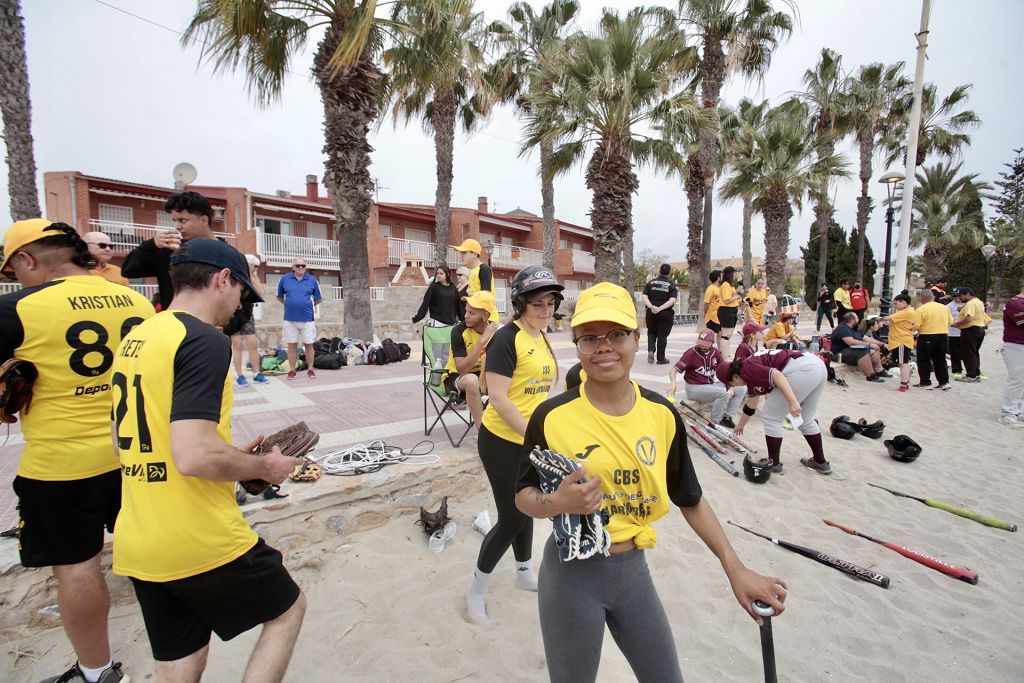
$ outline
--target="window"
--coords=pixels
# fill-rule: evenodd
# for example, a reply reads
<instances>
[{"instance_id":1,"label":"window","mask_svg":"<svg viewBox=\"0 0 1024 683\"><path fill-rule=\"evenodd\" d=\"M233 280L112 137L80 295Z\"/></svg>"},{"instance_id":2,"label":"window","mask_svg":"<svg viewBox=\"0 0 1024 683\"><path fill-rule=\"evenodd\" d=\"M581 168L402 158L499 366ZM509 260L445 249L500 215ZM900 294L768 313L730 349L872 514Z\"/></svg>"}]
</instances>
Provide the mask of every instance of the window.
<instances>
[{"instance_id":1,"label":"window","mask_svg":"<svg viewBox=\"0 0 1024 683\"><path fill-rule=\"evenodd\" d=\"M426 231L405 228L405 236L407 240L427 243L431 242L431 234Z\"/></svg>"},{"instance_id":2,"label":"window","mask_svg":"<svg viewBox=\"0 0 1024 683\"><path fill-rule=\"evenodd\" d=\"M322 239L328 239L328 233L327 226L323 224L306 222L306 236L311 238Z\"/></svg>"},{"instance_id":3,"label":"window","mask_svg":"<svg viewBox=\"0 0 1024 683\"><path fill-rule=\"evenodd\" d=\"M156 225L161 228L169 229L175 227L173 220L168 212L161 210L156 211Z\"/></svg>"},{"instance_id":4,"label":"window","mask_svg":"<svg viewBox=\"0 0 1024 683\"><path fill-rule=\"evenodd\" d=\"M568 249L569 245L568 241L564 239L560 239L559 242L559 248L562 249Z\"/></svg>"},{"instance_id":5,"label":"window","mask_svg":"<svg viewBox=\"0 0 1024 683\"><path fill-rule=\"evenodd\" d=\"M335 275L331 275L326 274L317 276L317 278L322 290L326 290L332 287L336 287L340 286L339 276ZM329 293L327 292L323 292L325 296Z\"/></svg>"},{"instance_id":6,"label":"window","mask_svg":"<svg viewBox=\"0 0 1024 683\"><path fill-rule=\"evenodd\" d=\"M134 223L133 214L133 209L129 207L105 204L99 204L99 220L103 223ZM103 232L110 232L106 225ZM121 231L115 227L116 233Z\"/></svg>"},{"instance_id":7,"label":"window","mask_svg":"<svg viewBox=\"0 0 1024 683\"><path fill-rule=\"evenodd\" d=\"M283 274L277 273L268 273L266 276L266 292L268 295L276 297L277 288L279 282L283 276Z\"/></svg>"},{"instance_id":8,"label":"window","mask_svg":"<svg viewBox=\"0 0 1024 683\"><path fill-rule=\"evenodd\" d=\"M234 232L237 233L241 232L243 228L241 221L241 204L235 204L234 209Z\"/></svg>"},{"instance_id":9,"label":"window","mask_svg":"<svg viewBox=\"0 0 1024 683\"><path fill-rule=\"evenodd\" d=\"M500 239L500 243L503 245L513 246L513 238L509 236L503 236Z\"/></svg>"},{"instance_id":10,"label":"window","mask_svg":"<svg viewBox=\"0 0 1024 683\"><path fill-rule=\"evenodd\" d=\"M292 235L292 226L290 221L269 218L257 217L256 222L257 228L262 230L265 234L288 235Z\"/></svg>"},{"instance_id":11,"label":"window","mask_svg":"<svg viewBox=\"0 0 1024 683\"><path fill-rule=\"evenodd\" d=\"M392 238L392 226L388 225L379 225L378 230L380 236L384 238Z\"/></svg>"},{"instance_id":12,"label":"window","mask_svg":"<svg viewBox=\"0 0 1024 683\"><path fill-rule=\"evenodd\" d=\"M583 247L581 243L573 243L572 245L572 249L576 251L583 251Z\"/></svg>"}]
</instances>

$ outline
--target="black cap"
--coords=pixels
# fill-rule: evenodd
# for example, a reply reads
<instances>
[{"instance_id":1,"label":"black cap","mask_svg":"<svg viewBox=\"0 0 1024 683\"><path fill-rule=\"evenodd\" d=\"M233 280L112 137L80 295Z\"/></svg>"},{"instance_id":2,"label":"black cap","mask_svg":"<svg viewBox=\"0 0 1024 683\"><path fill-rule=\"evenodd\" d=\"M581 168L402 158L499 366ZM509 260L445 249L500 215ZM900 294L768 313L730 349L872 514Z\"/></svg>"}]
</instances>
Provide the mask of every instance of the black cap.
<instances>
[{"instance_id":1,"label":"black cap","mask_svg":"<svg viewBox=\"0 0 1024 683\"><path fill-rule=\"evenodd\" d=\"M202 263L218 268L226 268L230 270L232 276L242 284L247 290L242 296L242 303L258 303L264 300L258 293L249 278L249 266L244 256L233 247L218 239L202 238L193 238L183 243L172 255L170 261L171 266L184 263Z\"/></svg>"},{"instance_id":2,"label":"black cap","mask_svg":"<svg viewBox=\"0 0 1024 683\"><path fill-rule=\"evenodd\" d=\"M954 289L954 296L971 295L973 296L973 290L969 287L963 286Z\"/></svg>"}]
</instances>

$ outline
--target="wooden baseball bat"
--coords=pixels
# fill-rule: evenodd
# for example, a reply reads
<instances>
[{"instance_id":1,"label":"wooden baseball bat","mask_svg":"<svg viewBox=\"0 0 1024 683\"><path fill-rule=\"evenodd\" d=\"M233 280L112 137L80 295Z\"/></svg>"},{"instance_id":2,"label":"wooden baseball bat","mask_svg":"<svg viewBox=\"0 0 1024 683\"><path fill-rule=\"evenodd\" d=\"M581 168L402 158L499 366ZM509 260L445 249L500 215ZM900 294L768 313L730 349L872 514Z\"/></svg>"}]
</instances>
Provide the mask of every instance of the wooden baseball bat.
<instances>
[{"instance_id":1,"label":"wooden baseball bat","mask_svg":"<svg viewBox=\"0 0 1024 683\"><path fill-rule=\"evenodd\" d=\"M1017 532L1017 525L961 508L942 502L910 495L868 482L867 485L884 490L894 495L911 499L918 501L930 507L943 510L990 527L997 528L1013 532Z\"/></svg>"},{"instance_id":2,"label":"wooden baseball bat","mask_svg":"<svg viewBox=\"0 0 1024 683\"><path fill-rule=\"evenodd\" d=\"M974 585L978 583L979 578L977 574L968 570L942 561L909 548L868 536L853 529L828 520L821 520L826 524L837 528L849 534L861 537L890 549L912 560L952 577Z\"/></svg>"},{"instance_id":3,"label":"wooden baseball bat","mask_svg":"<svg viewBox=\"0 0 1024 683\"><path fill-rule=\"evenodd\" d=\"M738 477L740 473L732 465L716 453L711 450L701 441L694 436L692 432L688 432L687 435L696 445L702 449L705 454L726 471L733 476Z\"/></svg>"},{"instance_id":4,"label":"wooden baseball bat","mask_svg":"<svg viewBox=\"0 0 1024 683\"><path fill-rule=\"evenodd\" d=\"M712 427L710 422L700 413L690 406L684 401L680 400L677 404L677 410L685 409L690 414L685 416L696 421L700 424L714 430L738 450L744 449L752 453L758 453L757 449L733 434L725 432L716 427Z\"/></svg>"},{"instance_id":5,"label":"wooden baseball bat","mask_svg":"<svg viewBox=\"0 0 1024 683\"><path fill-rule=\"evenodd\" d=\"M890 581L889 577L819 551L770 537L727 520L728 523L756 536L763 538L779 546L854 577L884 588L888 587Z\"/></svg>"}]
</instances>

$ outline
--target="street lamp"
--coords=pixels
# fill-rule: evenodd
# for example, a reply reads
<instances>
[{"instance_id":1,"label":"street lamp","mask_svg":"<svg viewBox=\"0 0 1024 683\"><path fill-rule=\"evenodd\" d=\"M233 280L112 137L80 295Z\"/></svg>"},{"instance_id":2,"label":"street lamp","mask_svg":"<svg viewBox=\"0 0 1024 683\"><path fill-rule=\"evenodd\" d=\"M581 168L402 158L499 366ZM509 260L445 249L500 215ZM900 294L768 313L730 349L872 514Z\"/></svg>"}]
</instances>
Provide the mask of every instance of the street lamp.
<instances>
[{"instance_id":1,"label":"street lamp","mask_svg":"<svg viewBox=\"0 0 1024 683\"><path fill-rule=\"evenodd\" d=\"M987 304L987 296L989 285L989 270L990 260L997 250L996 246L990 244L986 244L980 248L981 251L986 260L984 282L984 289L982 295L983 302Z\"/></svg>"},{"instance_id":2,"label":"street lamp","mask_svg":"<svg viewBox=\"0 0 1024 683\"><path fill-rule=\"evenodd\" d=\"M882 316L889 315L892 296L890 277L891 243L894 216L893 201L897 185L905 179L904 175L897 172L887 172L877 181L886 186L888 205L886 213L886 227L885 260L883 276L883 288L880 311Z\"/></svg>"}]
</instances>

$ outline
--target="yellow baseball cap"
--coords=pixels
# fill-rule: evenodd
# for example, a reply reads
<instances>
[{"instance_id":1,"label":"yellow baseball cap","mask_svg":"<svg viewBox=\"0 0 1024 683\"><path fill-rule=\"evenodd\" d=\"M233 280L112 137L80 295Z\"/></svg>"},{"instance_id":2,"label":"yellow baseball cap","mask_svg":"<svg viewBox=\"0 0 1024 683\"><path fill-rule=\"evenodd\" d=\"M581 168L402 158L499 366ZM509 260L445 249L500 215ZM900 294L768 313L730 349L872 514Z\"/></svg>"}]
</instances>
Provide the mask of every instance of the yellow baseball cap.
<instances>
[{"instance_id":1,"label":"yellow baseball cap","mask_svg":"<svg viewBox=\"0 0 1024 683\"><path fill-rule=\"evenodd\" d=\"M637 321L636 306L632 296L623 287L607 282L601 282L583 291L579 295L571 321L573 327L592 322L602 321L620 324L629 329L637 329L638 325Z\"/></svg>"},{"instance_id":2,"label":"yellow baseball cap","mask_svg":"<svg viewBox=\"0 0 1024 683\"><path fill-rule=\"evenodd\" d=\"M480 243L476 240L472 239L466 239L463 243L455 248L458 252L473 252L479 255L482 251Z\"/></svg>"},{"instance_id":3,"label":"yellow baseball cap","mask_svg":"<svg viewBox=\"0 0 1024 683\"><path fill-rule=\"evenodd\" d=\"M48 220L39 218L35 219L28 219L16 222L10 225L4 235L4 259L0 267L0 272L5 272L12 257L19 250L29 244L47 237L65 234L63 230L51 227L54 223Z\"/></svg>"},{"instance_id":4,"label":"yellow baseball cap","mask_svg":"<svg viewBox=\"0 0 1024 683\"><path fill-rule=\"evenodd\" d=\"M496 302L493 294L488 291L480 291L468 297L462 297L467 306L486 311L492 314L497 314Z\"/></svg>"}]
</instances>

